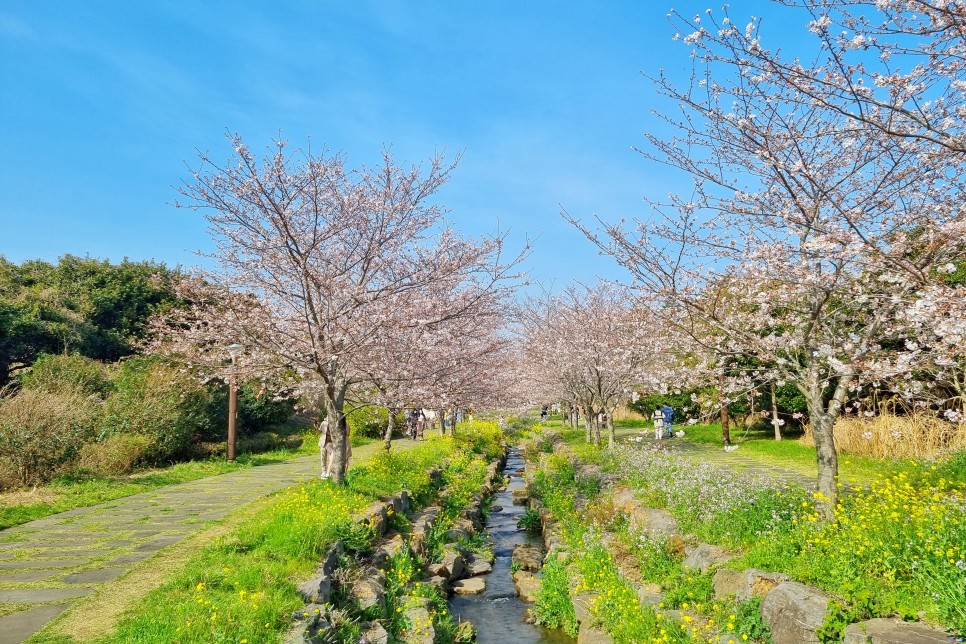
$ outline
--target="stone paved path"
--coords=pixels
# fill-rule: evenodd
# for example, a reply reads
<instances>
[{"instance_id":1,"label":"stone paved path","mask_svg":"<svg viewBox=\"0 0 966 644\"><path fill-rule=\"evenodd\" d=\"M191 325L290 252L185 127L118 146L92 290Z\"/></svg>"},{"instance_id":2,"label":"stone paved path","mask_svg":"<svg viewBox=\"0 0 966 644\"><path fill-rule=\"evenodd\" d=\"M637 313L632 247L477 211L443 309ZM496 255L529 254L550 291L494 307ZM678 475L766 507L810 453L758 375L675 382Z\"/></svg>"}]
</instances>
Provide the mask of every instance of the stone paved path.
<instances>
[{"instance_id":1,"label":"stone paved path","mask_svg":"<svg viewBox=\"0 0 966 644\"><path fill-rule=\"evenodd\" d=\"M319 457L309 456L171 486L89 507L75 509L0 531L0 606L7 615L0 618L0 644L18 644L71 606L71 600L90 594L100 585L115 579L160 551L172 547L247 504L278 490L318 476L320 472ZM379 442L354 449L354 462L360 462L382 447ZM394 449L405 449L413 445L411 440L394 441Z\"/></svg>"}]
</instances>

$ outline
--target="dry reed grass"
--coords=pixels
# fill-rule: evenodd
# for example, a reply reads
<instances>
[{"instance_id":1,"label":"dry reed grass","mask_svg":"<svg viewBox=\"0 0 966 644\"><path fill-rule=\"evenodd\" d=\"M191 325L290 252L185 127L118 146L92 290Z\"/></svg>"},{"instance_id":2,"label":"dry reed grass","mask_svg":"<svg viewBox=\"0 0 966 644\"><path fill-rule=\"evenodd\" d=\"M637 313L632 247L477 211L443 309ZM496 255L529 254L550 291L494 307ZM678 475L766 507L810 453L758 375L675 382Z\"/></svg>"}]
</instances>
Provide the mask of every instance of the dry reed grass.
<instances>
[{"instance_id":1,"label":"dry reed grass","mask_svg":"<svg viewBox=\"0 0 966 644\"><path fill-rule=\"evenodd\" d=\"M614 421L633 420L640 420L642 421L649 420L636 411L625 406L621 406L616 409L613 414Z\"/></svg>"},{"instance_id":2,"label":"dry reed grass","mask_svg":"<svg viewBox=\"0 0 966 644\"><path fill-rule=\"evenodd\" d=\"M842 417L836 423L833 430L836 447L841 451L854 455L878 458L934 458L950 452L966 449L966 423L953 424L927 414L912 414L905 416L885 414L869 418ZM803 445L814 446L810 425L806 425L799 441Z\"/></svg>"}]
</instances>

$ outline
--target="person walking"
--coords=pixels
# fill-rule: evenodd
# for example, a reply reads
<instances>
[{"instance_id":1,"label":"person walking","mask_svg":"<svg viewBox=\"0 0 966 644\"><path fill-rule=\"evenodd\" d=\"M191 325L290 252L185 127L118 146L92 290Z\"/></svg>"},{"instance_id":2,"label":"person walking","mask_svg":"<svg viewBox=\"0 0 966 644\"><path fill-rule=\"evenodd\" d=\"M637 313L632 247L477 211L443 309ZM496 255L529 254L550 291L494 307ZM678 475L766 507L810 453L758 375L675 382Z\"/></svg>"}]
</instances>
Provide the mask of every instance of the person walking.
<instances>
[{"instance_id":1,"label":"person walking","mask_svg":"<svg viewBox=\"0 0 966 644\"><path fill-rule=\"evenodd\" d=\"M661 409L665 434L667 438L671 438L673 435L673 430L674 410L669 404L665 403Z\"/></svg>"},{"instance_id":2,"label":"person walking","mask_svg":"<svg viewBox=\"0 0 966 644\"><path fill-rule=\"evenodd\" d=\"M661 409L657 407L652 415L654 430L654 436L655 440L661 440L663 436L663 413Z\"/></svg>"}]
</instances>

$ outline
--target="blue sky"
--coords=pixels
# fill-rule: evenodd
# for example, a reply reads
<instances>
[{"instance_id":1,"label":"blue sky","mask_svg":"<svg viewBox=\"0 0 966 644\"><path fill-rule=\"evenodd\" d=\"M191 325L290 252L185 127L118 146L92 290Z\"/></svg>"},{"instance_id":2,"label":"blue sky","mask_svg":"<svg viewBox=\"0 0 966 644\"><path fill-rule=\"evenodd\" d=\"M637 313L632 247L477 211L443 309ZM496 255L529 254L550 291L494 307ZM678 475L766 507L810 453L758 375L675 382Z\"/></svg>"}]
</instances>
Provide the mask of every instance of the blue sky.
<instances>
[{"instance_id":1,"label":"blue sky","mask_svg":"<svg viewBox=\"0 0 966 644\"><path fill-rule=\"evenodd\" d=\"M575 2L288 1L284 2L135 2L6 0L0 7L0 255L14 261L35 258L53 260L66 253L118 260L127 257L190 266L200 262L192 251L211 247L200 215L170 205L199 147L226 158L225 129L237 131L256 149L280 133L295 144L311 143L345 153L351 165L375 160L384 145L391 145L398 159L413 162L429 158L435 149L464 153L462 164L439 196L461 228L474 233L509 227L516 242L539 236L529 265L534 279L547 283L620 276L620 271L560 218L561 207L586 220L596 213L608 219L647 217L643 195L662 196L681 181L631 150L642 143L642 132L660 125L648 112L659 100L641 71L679 73L689 69L688 48L671 40L673 32L665 17L671 0ZM771 9L763 0L731 2L733 19ZM673 3L683 14L704 11L708 1ZM778 34L780 20L765 21Z\"/></svg>"}]
</instances>

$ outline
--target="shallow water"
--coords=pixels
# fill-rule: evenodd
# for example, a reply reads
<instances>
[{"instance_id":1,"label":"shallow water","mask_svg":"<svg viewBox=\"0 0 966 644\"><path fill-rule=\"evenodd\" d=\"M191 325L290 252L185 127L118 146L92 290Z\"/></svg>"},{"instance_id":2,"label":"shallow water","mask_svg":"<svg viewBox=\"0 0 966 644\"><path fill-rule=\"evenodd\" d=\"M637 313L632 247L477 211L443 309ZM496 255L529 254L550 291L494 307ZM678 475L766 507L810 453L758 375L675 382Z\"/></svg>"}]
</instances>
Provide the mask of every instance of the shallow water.
<instances>
[{"instance_id":1,"label":"shallow water","mask_svg":"<svg viewBox=\"0 0 966 644\"><path fill-rule=\"evenodd\" d=\"M512 504L512 490L524 487L523 479L513 473L523 468L524 463L515 447L509 454L505 471L511 475L510 484L507 489L494 495L491 507L502 506L502 510L495 512L491 511L486 522L486 528L494 545L495 561L492 572L486 576L487 587L485 592L478 595L462 596L454 595L450 602L451 613L460 619L471 621L478 630L478 642L484 644L536 643L553 644L572 644L575 640L558 630L550 631L523 622L524 612L529 606L516 595L510 572L511 556L514 545L525 543L536 543L539 539L517 528L517 523L525 508Z\"/></svg>"}]
</instances>

